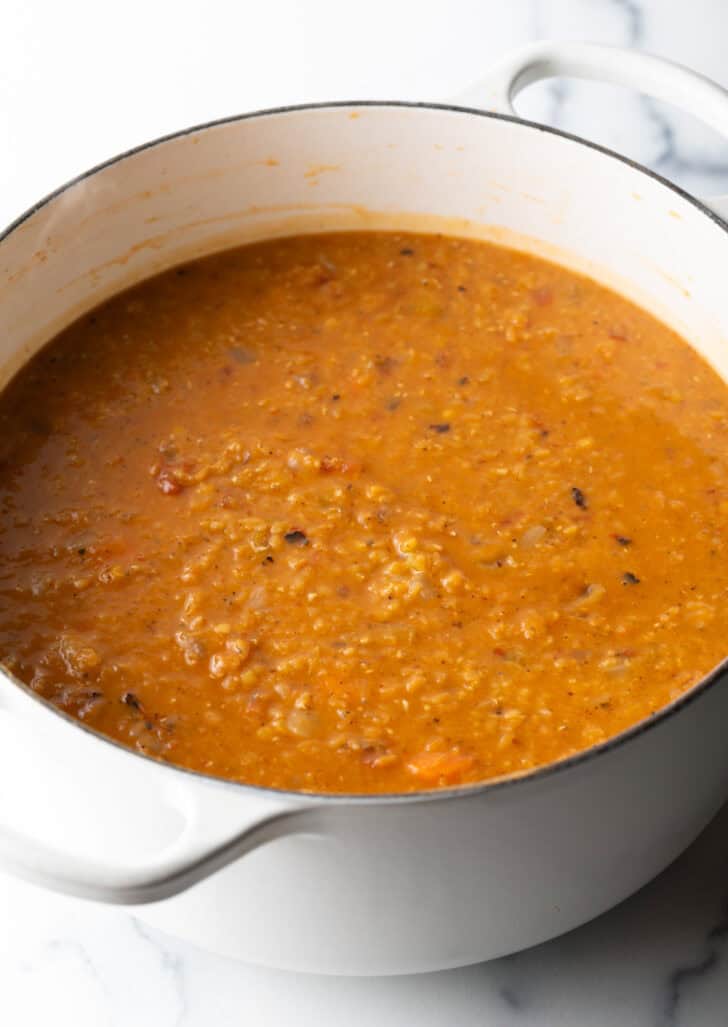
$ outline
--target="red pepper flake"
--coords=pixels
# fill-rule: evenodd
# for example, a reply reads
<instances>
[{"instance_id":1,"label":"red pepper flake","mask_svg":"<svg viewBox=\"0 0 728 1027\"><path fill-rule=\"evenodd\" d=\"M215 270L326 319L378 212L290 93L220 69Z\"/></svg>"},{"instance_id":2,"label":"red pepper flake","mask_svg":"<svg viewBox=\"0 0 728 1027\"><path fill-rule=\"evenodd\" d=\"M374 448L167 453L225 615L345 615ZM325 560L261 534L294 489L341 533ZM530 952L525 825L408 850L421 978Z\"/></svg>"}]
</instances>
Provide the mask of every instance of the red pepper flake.
<instances>
[{"instance_id":1,"label":"red pepper flake","mask_svg":"<svg viewBox=\"0 0 728 1027\"><path fill-rule=\"evenodd\" d=\"M629 336L626 327L619 325L621 326L612 326L609 328L607 333L610 338L616 341L628 341Z\"/></svg>"},{"instance_id":2,"label":"red pepper flake","mask_svg":"<svg viewBox=\"0 0 728 1027\"><path fill-rule=\"evenodd\" d=\"M323 474L331 474L338 473L344 475L353 475L357 474L361 471L362 467L360 463L356 461L350 461L334 456L323 456L319 462L319 471Z\"/></svg>"},{"instance_id":3,"label":"red pepper flake","mask_svg":"<svg viewBox=\"0 0 728 1027\"><path fill-rule=\"evenodd\" d=\"M553 300L553 292L551 287L544 285L532 290L531 295L534 302L537 306L543 307L551 304Z\"/></svg>"},{"instance_id":4,"label":"red pepper flake","mask_svg":"<svg viewBox=\"0 0 728 1027\"><path fill-rule=\"evenodd\" d=\"M572 499L577 506L582 509L587 509L588 505L586 497L583 491L577 487L572 487L571 490Z\"/></svg>"},{"instance_id":5,"label":"red pepper flake","mask_svg":"<svg viewBox=\"0 0 728 1027\"><path fill-rule=\"evenodd\" d=\"M284 540L291 545L297 545L304 546L309 544L309 540L305 532L298 530L294 530L284 534Z\"/></svg>"},{"instance_id":6,"label":"red pepper flake","mask_svg":"<svg viewBox=\"0 0 728 1027\"><path fill-rule=\"evenodd\" d=\"M175 495L183 491L184 486L175 475L173 471L169 469L162 469L156 476L156 481L159 488L165 495Z\"/></svg>"},{"instance_id":7,"label":"red pepper flake","mask_svg":"<svg viewBox=\"0 0 728 1027\"><path fill-rule=\"evenodd\" d=\"M195 470L195 462L186 460L172 466L155 462L150 468L150 474L155 478L157 485L163 493L171 495L179 494L189 483L180 477L188 475ZM173 447L165 447L163 455L169 459L177 454Z\"/></svg>"},{"instance_id":8,"label":"red pepper flake","mask_svg":"<svg viewBox=\"0 0 728 1027\"><path fill-rule=\"evenodd\" d=\"M361 749L361 761L368 767L376 768L381 760L388 755L390 751L382 744L368 744Z\"/></svg>"},{"instance_id":9,"label":"red pepper flake","mask_svg":"<svg viewBox=\"0 0 728 1027\"><path fill-rule=\"evenodd\" d=\"M385 375L389 375L397 365L396 359L390 356L376 355L374 359L374 365L379 373Z\"/></svg>"},{"instance_id":10,"label":"red pepper flake","mask_svg":"<svg viewBox=\"0 0 728 1027\"><path fill-rule=\"evenodd\" d=\"M434 423L429 425L429 429L439 434L443 434L449 432L451 427L450 423Z\"/></svg>"},{"instance_id":11,"label":"red pepper flake","mask_svg":"<svg viewBox=\"0 0 728 1027\"><path fill-rule=\"evenodd\" d=\"M622 577L622 583L625 585L635 585L640 583L640 579L632 572L625 572Z\"/></svg>"}]
</instances>

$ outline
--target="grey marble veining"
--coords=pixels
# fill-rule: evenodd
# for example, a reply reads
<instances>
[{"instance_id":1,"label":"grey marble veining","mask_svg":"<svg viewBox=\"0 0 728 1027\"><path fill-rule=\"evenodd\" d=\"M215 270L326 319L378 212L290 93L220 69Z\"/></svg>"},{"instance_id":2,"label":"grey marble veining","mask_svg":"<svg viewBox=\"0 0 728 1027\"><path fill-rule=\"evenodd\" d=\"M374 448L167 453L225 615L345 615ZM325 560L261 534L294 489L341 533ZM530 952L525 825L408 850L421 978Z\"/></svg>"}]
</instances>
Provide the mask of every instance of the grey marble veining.
<instances>
[{"instance_id":1,"label":"grey marble veining","mask_svg":"<svg viewBox=\"0 0 728 1027\"><path fill-rule=\"evenodd\" d=\"M697 116L689 115L656 100L616 87L595 83L563 80L535 87L521 104L524 114L594 140L650 166L670 180L701 196L728 192L728 142L703 125ZM642 49L691 66L728 86L728 5L702 0L687 5L655 0L606 0L600 3L563 0L533 0L535 37L587 39L610 45ZM695 47L696 36L702 40L702 47Z\"/></svg>"},{"instance_id":2,"label":"grey marble veining","mask_svg":"<svg viewBox=\"0 0 728 1027\"><path fill-rule=\"evenodd\" d=\"M57 5L36 0L35 4L9 4L4 10L5 55L1 71L0 137L5 143L0 170L0 220L8 220L59 181L122 148L170 129L242 109L306 100L364 97L444 98L470 86L504 49L541 37L572 38L642 48L692 66L728 85L728 2L711 0L455 0L411 5L372 0L365 11L319 0L246 6L208 0L202 21L177 6L129 0L115 24L116 48L91 56L85 26L96 23L98 6L83 0ZM243 1027L372 1027L699 1027L728 1025L728 807L690 850L657 880L612 912L556 941L492 963L423 977L368 980L314 978L252 968L204 952L151 930L126 913L56 896L0 875L0 1023L9 1027ZM591 83L556 81L532 87L518 102L524 115L591 138L642 162L698 194L728 193L728 145L696 119L626 90ZM132 77L125 54L133 53L143 30L143 52L159 61L138 60ZM89 66L102 80L89 96ZM176 35L170 47L169 20L174 15ZM161 66L167 89L159 89Z\"/></svg>"}]
</instances>

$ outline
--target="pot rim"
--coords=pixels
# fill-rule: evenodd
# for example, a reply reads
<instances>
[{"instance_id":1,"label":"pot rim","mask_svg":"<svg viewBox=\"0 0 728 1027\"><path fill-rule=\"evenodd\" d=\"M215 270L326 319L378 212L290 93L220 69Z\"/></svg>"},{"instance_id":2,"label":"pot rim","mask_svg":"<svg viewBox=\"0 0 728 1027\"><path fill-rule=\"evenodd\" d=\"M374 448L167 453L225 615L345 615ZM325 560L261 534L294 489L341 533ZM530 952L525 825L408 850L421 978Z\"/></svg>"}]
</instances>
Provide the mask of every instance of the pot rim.
<instances>
[{"instance_id":1,"label":"pot rim","mask_svg":"<svg viewBox=\"0 0 728 1027\"><path fill-rule=\"evenodd\" d=\"M139 758L166 771L183 774L208 785L249 791L271 797L337 806L395 804L443 801L449 799L474 797L511 787L539 782L593 760L622 746L675 716L719 682L728 672L727 656L686 692L648 717L600 743L561 759L534 768L463 786L398 793L334 793L297 791L250 784L209 774L162 760L139 752L99 732L55 706L5 668L0 671L12 684L56 716L95 739L133 757ZM0 232L0 245L18 228L57 198L78 184L111 166L168 142L221 126L264 117L319 110L330 110L361 107L401 108L451 112L507 122L566 139L619 162L659 183L690 204L728 234L728 221L686 190L636 161L602 145L566 131L516 116L455 104L428 102L385 100L349 100L280 106L224 117L171 132L122 152L73 177L28 208Z\"/></svg>"}]
</instances>

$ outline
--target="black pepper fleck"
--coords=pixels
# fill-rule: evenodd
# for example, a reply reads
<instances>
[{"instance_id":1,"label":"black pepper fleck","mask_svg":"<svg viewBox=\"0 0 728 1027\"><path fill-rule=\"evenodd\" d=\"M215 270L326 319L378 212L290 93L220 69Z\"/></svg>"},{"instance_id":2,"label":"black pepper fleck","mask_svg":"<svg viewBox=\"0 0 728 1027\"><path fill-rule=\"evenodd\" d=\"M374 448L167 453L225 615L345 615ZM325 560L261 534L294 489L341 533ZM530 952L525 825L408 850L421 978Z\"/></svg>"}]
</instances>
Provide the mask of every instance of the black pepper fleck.
<instances>
[{"instance_id":1,"label":"black pepper fleck","mask_svg":"<svg viewBox=\"0 0 728 1027\"><path fill-rule=\"evenodd\" d=\"M622 583L625 585L635 585L640 583L640 579L636 575L631 572L625 572L622 577Z\"/></svg>"},{"instance_id":2,"label":"black pepper fleck","mask_svg":"<svg viewBox=\"0 0 728 1027\"><path fill-rule=\"evenodd\" d=\"M583 491L577 487L571 487L571 494L574 502L580 509L587 509L588 505L586 497Z\"/></svg>"},{"instance_id":3,"label":"black pepper fleck","mask_svg":"<svg viewBox=\"0 0 728 1027\"><path fill-rule=\"evenodd\" d=\"M449 423L434 423L429 425L429 428L439 434L443 434L449 432L451 427Z\"/></svg>"},{"instance_id":4,"label":"black pepper fleck","mask_svg":"<svg viewBox=\"0 0 728 1027\"><path fill-rule=\"evenodd\" d=\"M229 352L232 358L238 363L243 365L256 362L256 357L255 353L241 346L234 346L230 348Z\"/></svg>"},{"instance_id":5,"label":"black pepper fleck","mask_svg":"<svg viewBox=\"0 0 728 1027\"><path fill-rule=\"evenodd\" d=\"M309 540L305 532L298 530L294 530L284 534L284 540L288 543L294 545L299 545L304 546L309 544Z\"/></svg>"}]
</instances>

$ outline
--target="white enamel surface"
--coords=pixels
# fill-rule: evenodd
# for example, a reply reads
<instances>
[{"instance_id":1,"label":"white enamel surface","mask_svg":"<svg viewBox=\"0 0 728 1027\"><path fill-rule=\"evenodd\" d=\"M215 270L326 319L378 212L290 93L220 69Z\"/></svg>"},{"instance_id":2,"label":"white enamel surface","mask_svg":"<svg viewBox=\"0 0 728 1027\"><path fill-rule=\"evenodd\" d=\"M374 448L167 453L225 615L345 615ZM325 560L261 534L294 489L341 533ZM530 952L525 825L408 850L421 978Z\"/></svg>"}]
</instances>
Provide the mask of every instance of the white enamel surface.
<instances>
[{"instance_id":1,"label":"white enamel surface","mask_svg":"<svg viewBox=\"0 0 728 1027\"><path fill-rule=\"evenodd\" d=\"M556 40L541 40L507 54L491 68L483 82L470 91L483 93L483 106L501 113L516 115L513 100L526 87L540 80L564 76L612 83L629 87L693 113L724 136L728 136L728 92L715 82L697 72L665 59L616 47Z\"/></svg>"},{"instance_id":2,"label":"white enamel surface","mask_svg":"<svg viewBox=\"0 0 728 1027\"><path fill-rule=\"evenodd\" d=\"M429 226L519 243L612 282L681 329L723 374L728 375L728 310L724 301L728 233L688 200L637 170L578 143L509 121L444 110L376 106L287 112L221 125L146 149L75 185L31 216L0 244L0 301L6 319L0 357L6 375L72 317L120 288L193 254L276 232L328 227ZM529 945L572 927L625 897L674 858L720 807L728 785L728 753L722 736L728 693L717 686L662 724L608 753L553 775L436 803L348 805L331 801L312 813L310 833L271 842L178 897L139 910L141 916L197 943L250 961L335 973L402 973L469 963ZM85 869L118 900L120 854L102 811L104 793L117 797L116 818L132 826L125 856L134 866L169 857L169 845L188 857L215 847L231 831L289 808L291 801L201 781L128 755L87 736L2 681L0 694L9 708L3 719L30 717L64 794L81 802L43 835L44 823L32 824L32 832L94 863ZM24 865L24 871L47 874L47 866ZM293 807L314 808L317 800L299 800ZM101 787L95 793L85 787L91 775Z\"/></svg>"},{"instance_id":3,"label":"white enamel surface","mask_svg":"<svg viewBox=\"0 0 728 1027\"><path fill-rule=\"evenodd\" d=\"M490 69L486 78L453 97L452 104L484 108L495 113L519 117L513 102L527 86L548 79L565 77L613 83L634 88L652 98L666 102L696 116L728 140L728 90L711 79L674 62L619 47L557 40L539 40L507 54ZM728 196L702 196L702 202L722 218L728 220Z\"/></svg>"},{"instance_id":4,"label":"white enamel surface","mask_svg":"<svg viewBox=\"0 0 728 1027\"><path fill-rule=\"evenodd\" d=\"M526 87L544 80L567 77L615 84L630 87L650 97L675 105L681 110L692 114L715 130L724 138L728 138L728 90L701 74L672 61L616 47L557 40L540 40L511 52L494 64L484 79L453 98L452 103L478 107L512 116L519 115L513 102ZM723 218L728 218L728 196L703 197L703 202Z\"/></svg>"},{"instance_id":5,"label":"white enamel surface","mask_svg":"<svg viewBox=\"0 0 728 1027\"><path fill-rule=\"evenodd\" d=\"M413 972L461 965L508 952L565 931L620 901L675 858L707 823L725 799L728 770L721 723L728 711L728 693L717 689L673 720L621 749L559 775L473 797L404 806L375 806L328 812L317 837L284 840L260 850L172 901L138 911L143 919L204 946L254 962L340 974ZM687 754L676 766L673 752ZM241 925L256 925L251 935Z\"/></svg>"},{"instance_id":6,"label":"white enamel surface","mask_svg":"<svg viewBox=\"0 0 728 1027\"><path fill-rule=\"evenodd\" d=\"M686 331L720 365L716 339L728 335L721 260L724 233L689 202L659 182L574 141L512 122L445 110L378 106L358 108L338 107L266 115L216 126L160 144L109 166L74 185L25 221L2 245L0 296L15 354L0 356L4 368L13 367L19 348L24 357L70 318L113 292L183 258L238 241L301 228L366 227L437 215L450 231L474 232L533 247L609 280ZM35 300L40 291L45 299L40 311Z\"/></svg>"},{"instance_id":7,"label":"white enamel surface","mask_svg":"<svg viewBox=\"0 0 728 1027\"><path fill-rule=\"evenodd\" d=\"M293 799L286 801L262 793L232 794L215 782L181 774L166 766L139 759L130 760L128 752L74 726L5 680L0 685L0 779L3 783L0 828L0 864L20 877L72 895L127 905L158 900L193 885L198 879L278 836L305 831L315 811L312 804ZM22 767L22 788L17 788L17 767ZM71 732L72 752L67 752Z\"/></svg>"}]
</instances>

